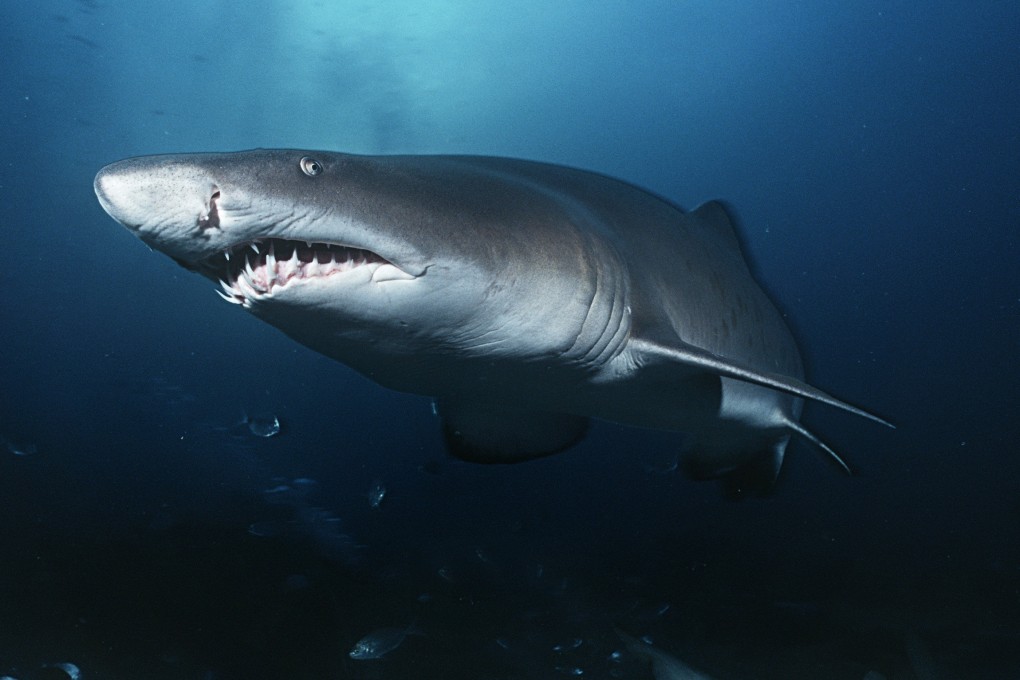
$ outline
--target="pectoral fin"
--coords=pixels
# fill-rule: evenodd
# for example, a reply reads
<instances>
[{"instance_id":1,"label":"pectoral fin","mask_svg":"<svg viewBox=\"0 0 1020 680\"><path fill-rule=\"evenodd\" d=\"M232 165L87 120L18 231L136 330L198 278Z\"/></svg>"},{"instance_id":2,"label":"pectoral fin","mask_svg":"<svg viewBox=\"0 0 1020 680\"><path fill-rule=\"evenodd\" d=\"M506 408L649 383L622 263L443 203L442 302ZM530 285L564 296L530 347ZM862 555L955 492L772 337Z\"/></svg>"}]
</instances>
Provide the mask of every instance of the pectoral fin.
<instances>
[{"instance_id":1,"label":"pectoral fin","mask_svg":"<svg viewBox=\"0 0 1020 680\"><path fill-rule=\"evenodd\" d=\"M685 343L679 342L668 345L633 337L628 344L641 371L663 371L667 376L671 370L679 370L683 372L700 371L765 387L806 399L829 405L889 427L894 427L891 423L875 415L840 400L798 379L774 373L759 371Z\"/></svg>"}]
</instances>

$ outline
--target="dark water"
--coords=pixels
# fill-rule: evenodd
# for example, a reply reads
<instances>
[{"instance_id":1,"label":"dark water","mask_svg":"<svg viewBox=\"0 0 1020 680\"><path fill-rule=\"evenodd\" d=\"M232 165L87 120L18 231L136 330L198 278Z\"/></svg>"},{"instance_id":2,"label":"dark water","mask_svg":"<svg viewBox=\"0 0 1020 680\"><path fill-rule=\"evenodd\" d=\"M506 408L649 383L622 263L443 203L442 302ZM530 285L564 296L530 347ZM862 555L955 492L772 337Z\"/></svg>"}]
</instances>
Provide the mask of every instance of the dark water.
<instances>
[{"instance_id":1,"label":"dark water","mask_svg":"<svg viewBox=\"0 0 1020 680\"><path fill-rule=\"evenodd\" d=\"M91 679L380 678L651 678L612 630L617 625L718 678L985 678L1020 677L1020 370L1020 11L1014 2L801 2L428 3L245 2L127 3L49 0L0 6L4 66L0 80L2 241L0 254L0 670L21 680L61 675L43 664L73 662ZM814 384L895 420L895 432L813 404L804 420L840 449L858 474L846 478L807 448L792 448L773 496L727 503L715 485L666 472L682 438L599 423L584 444L561 456L509 468L478 467L446 458L428 400L385 391L219 300L207 282L149 251L100 211L91 181L100 166L133 154L261 147L323 148L366 153L469 153L519 156L585 167L626 178L690 207L720 197L736 208L748 257L797 330ZM379 661L352 661L347 651L373 629L413 625L422 630ZM248 431L243 416L279 416L281 434L263 440ZM388 490L379 508L370 507L368 491L380 481Z\"/></svg>"}]
</instances>

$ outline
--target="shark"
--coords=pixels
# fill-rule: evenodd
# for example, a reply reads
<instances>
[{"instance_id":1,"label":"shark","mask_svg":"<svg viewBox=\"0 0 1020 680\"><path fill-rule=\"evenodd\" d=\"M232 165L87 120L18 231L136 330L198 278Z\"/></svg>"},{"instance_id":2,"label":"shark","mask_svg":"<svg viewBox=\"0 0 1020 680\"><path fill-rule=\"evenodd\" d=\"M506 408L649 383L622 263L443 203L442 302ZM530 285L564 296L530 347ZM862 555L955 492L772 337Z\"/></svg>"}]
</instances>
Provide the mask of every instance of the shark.
<instances>
[{"instance_id":1,"label":"shark","mask_svg":"<svg viewBox=\"0 0 1020 680\"><path fill-rule=\"evenodd\" d=\"M799 421L804 401L819 402L885 425L889 422L806 383L800 350L783 317L752 275L726 207L715 200L688 212L650 191L599 173L535 161L483 156L401 155L376 156L288 149L259 149L240 152L171 154L128 158L101 168L93 184L102 209L153 249L216 283L220 296L310 348L344 364L386 388L433 397L447 449L454 457L482 463L516 463L564 451L583 439L592 419L682 433L684 469L694 478L721 478L736 492L766 490L777 477L790 438L802 439L849 473L845 460Z\"/></svg>"}]
</instances>

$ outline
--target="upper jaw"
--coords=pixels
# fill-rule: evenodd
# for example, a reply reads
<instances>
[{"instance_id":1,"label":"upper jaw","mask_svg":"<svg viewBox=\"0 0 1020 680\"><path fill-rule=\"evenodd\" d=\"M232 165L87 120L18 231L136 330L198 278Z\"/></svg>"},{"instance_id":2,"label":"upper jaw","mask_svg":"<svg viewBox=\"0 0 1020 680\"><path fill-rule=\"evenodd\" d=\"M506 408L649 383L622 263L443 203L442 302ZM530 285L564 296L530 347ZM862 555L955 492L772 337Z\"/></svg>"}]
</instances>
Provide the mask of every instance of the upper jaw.
<instances>
[{"instance_id":1,"label":"upper jaw","mask_svg":"<svg viewBox=\"0 0 1020 680\"><path fill-rule=\"evenodd\" d=\"M264 300L290 286L316 279L325 279L360 274L359 280L376 283L413 280L416 276L405 271L378 254L368 250L329 242L298 241L276 238L262 238L237 244L201 259L192 266L185 262L185 266L219 282L222 289L221 296L227 301L249 307L255 302Z\"/></svg>"},{"instance_id":2,"label":"upper jaw","mask_svg":"<svg viewBox=\"0 0 1020 680\"><path fill-rule=\"evenodd\" d=\"M398 235L379 231L376 225L360 223L349 216L301 199L300 193L257 193L201 155L180 157L146 157L119 161L100 170L95 179L95 192L103 208L150 247L169 256L184 267L224 284L224 294L233 302L261 299L293 282L325 278L356 271L375 283L416 278L424 275L429 266L419 250ZM359 277L348 276L344 280L353 284Z\"/></svg>"}]
</instances>

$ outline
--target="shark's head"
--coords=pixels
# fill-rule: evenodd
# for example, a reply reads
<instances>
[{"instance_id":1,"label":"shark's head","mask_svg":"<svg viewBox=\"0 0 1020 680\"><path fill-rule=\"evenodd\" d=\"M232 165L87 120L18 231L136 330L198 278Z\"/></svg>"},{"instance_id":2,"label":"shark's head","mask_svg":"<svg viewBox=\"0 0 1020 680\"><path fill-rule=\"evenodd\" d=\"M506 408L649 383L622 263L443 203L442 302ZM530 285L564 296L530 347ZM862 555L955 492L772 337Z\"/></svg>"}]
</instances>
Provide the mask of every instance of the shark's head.
<instances>
[{"instance_id":1,"label":"shark's head","mask_svg":"<svg viewBox=\"0 0 1020 680\"><path fill-rule=\"evenodd\" d=\"M364 198L342 181L345 157L334 154L305 155L296 151L267 150L234 154L190 154L133 158L105 166L95 178L95 190L103 209L150 246L174 258L181 265L225 284L224 291L230 300L251 308L273 297L285 297L287 290L302 285L303 296L314 295L328 279L331 287L344 285L363 292L365 282L411 281L423 275L428 267L424 253L392 230L380 229L377 217L371 226L359 220L353 201ZM342 272L350 276L330 278L329 274Z\"/></svg>"},{"instance_id":2,"label":"shark's head","mask_svg":"<svg viewBox=\"0 0 1020 680\"><path fill-rule=\"evenodd\" d=\"M94 182L102 208L148 245L221 285L221 295L317 350L362 370L384 384L422 392L407 381L407 362L424 355L543 357L575 354L582 359L605 351L605 315L619 317L619 301L595 302L600 272L592 265L591 243L566 220L553 226L547 218L549 206L527 188L508 189L495 172L464 171L461 159L434 160L423 173L420 157L371 157L293 150L260 150L236 153L167 155L127 159L102 168ZM433 371L443 371L443 363L432 362Z\"/></svg>"}]
</instances>

